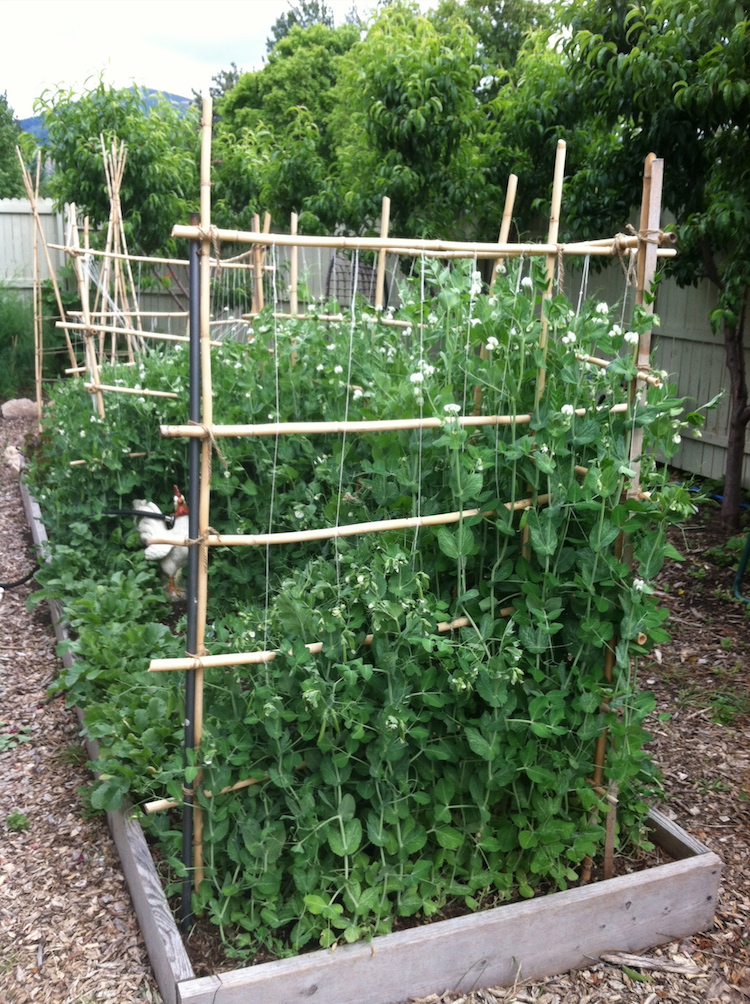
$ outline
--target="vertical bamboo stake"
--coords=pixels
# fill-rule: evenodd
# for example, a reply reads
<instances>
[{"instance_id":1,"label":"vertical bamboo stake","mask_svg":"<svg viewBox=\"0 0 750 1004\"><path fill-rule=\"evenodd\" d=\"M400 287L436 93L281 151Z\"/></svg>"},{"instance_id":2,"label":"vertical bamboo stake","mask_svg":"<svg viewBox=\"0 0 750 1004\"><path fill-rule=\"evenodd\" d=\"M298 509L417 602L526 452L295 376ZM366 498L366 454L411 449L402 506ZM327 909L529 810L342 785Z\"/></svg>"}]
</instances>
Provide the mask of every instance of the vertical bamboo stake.
<instances>
[{"instance_id":1,"label":"vertical bamboo stake","mask_svg":"<svg viewBox=\"0 0 750 1004\"><path fill-rule=\"evenodd\" d=\"M566 154L566 145L564 140L558 140L553 181L550 218L547 243L556 244L558 240L560 213ZM543 351L543 360L546 359L546 354L548 331L548 322L544 309L545 302L551 298L557 257L554 253L546 256L546 267L547 287L543 296L542 309L542 324L539 343L540 347ZM538 372L535 399L536 406L539 402L544 392L546 380L546 366L544 360Z\"/></svg>"},{"instance_id":2,"label":"vertical bamboo stake","mask_svg":"<svg viewBox=\"0 0 750 1004\"><path fill-rule=\"evenodd\" d=\"M644 307L649 313L653 313L653 302L646 303L646 292L650 289L655 277L658 243L656 237L660 228L664 161L651 152L646 159L644 167L643 190L640 219L637 267L637 282L635 303ZM632 469L636 471L629 493L629 497L637 497L641 490L639 457L642 451L643 429L640 425L632 431L629 457ZM650 360L652 330L640 334L636 354L637 369L648 371ZM632 380L630 388L630 399L633 404L639 394L644 404L647 393L646 383L639 391L637 380Z\"/></svg>"},{"instance_id":3,"label":"vertical bamboo stake","mask_svg":"<svg viewBox=\"0 0 750 1004\"><path fill-rule=\"evenodd\" d=\"M510 228L517 189L518 177L511 173L508 180L505 203L498 240L499 245L507 243ZM479 415L481 410L482 386L476 385L474 392L474 414ZM490 295L492 294L499 266L505 259L497 258L493 264L489 288ZM486 347L483 343L480 352L480 358L485 361L488 355Z\"/></svg>"},{"instance_id":4,"label":"vertical bamboo stake","mask_svg":"<svg viewBox=\"0 0 750 1004\"><path fill-rule=\"evenodd\" d=\"M203 234L201 245L200 302L200 346L202 423L209 430L213 425L213 411L210 336L210 311L211 243L209 235L211 224L211 169L212 97L203 96L200 196L200 223ZM205 637L207 602L208 549L205 539L209 525L212 449L212 438L206 437L202 440L199 519L199 532L200 536L197 599L196 655L205 655ZM203 879L203 863L202 844L203 814L199 806L194 807L194 884L197 891ZM202 739L204 673L202 669L194 672L195 700L193 722L195 747L199 749ZM201 784L199 775L194 785Z\"/></svg>"},{"instance_id":5,"label":"vertical bamboo stake","mask_svg":"<svg viewBox=\"0 0 750 1004\"><path fill-rule=\"evenodd\" d=\"M506 197L498 241L499 245L507 243L512 219L514 206L517 190L518 176L510 173L506 190ZM494 260L489 287L490 294L492 294L499 266L505 261L502 257Z\"/></svg>"},{"instance_id":6,"label":"vertical bamboo stake","mask_svg":"<svg viewBox=\"0 0 750 1004\"><path fill-rule=\"evenodd\" d=\"M35 379L38 429L41 433L42 423L42 385L43 363L43 342L41 282L39 264L39 234L35 227L34 234L33 259L33 303L34 325ZM40 183L41 151L38 151L37 157L34 193L34 205L38 204L38 199Z\"/></svg>"},{"instance_id":7,"label":"vertical bamboo stake","mask_svg":"<svg viewBox=\"0 0 750 1004\"><path fill-rule=\"evenodd\" d=\"M382 248L378 253L378 259L376 281L375 304L375 311L383 311L385 273L387 253L386 249ZM384 239L388 237L390 218L390 197L384 196L382 200L380 236Z\"/></svg>"},{"instance_id":8,"label":"vertical bamboo stake","mask_svg":"<svg viewBox=\"0 0 750 1004\"><path fill-rule=\"evenodd\" d=\"M290 250L290 313L294 319L298 312L298 254L299 250L297 246L292 246ZM297 235L298 231L298 213L292 213L290 231L292 235Z\"/></svg>"},{"instance_id":9,"label":"vertical bamboo stake","mask_svg":"<svg viewBox=\"0 0 750 1004\"><path fill-rule=\"evenodd\" d=\"M42 242L49 275L52 284L61 321L65 321L65 312L55 272L38 210L38 199L33 191L30 178L19 147L15 147L20 163L24 185L31 206L37 232ZM77 368L77 361L68 330L64 329L66 342L71 368Z\"/></svg>"},{"instance_id":10,"label":"vertical bamboo stake","mask_svg":"<svg viewBox=\"0 0 750 1004\"><path fill-rule=\"evenodd\" d=\"M95 396L97 411L100 418L104 418L105 414L103 395L100 387L101 383L97 355L97 351L91 324L90 305L88 295L88 289L85 279L83 266L79 254L75 254L73 260L77 281L79 296L81 300L83 319L85 327L83 334L85 347L85 364L90 374L90 378ZM77 225L73 225L73 238L77 246L78 243L78 234Z\"/></svg>"}]
</instances>

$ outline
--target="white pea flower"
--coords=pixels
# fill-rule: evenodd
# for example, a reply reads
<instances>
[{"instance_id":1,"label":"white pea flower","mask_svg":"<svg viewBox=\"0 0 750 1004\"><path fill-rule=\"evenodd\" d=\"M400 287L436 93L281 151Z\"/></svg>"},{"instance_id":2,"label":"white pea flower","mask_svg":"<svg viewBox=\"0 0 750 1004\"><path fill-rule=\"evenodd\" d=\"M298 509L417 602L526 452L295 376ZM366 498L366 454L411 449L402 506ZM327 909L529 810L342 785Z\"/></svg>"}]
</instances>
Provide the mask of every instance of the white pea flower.
<instances>
[{"instance_id":1,"label":"white pea flower","mask_svg":"<svg viewBox=\"0 0 750 1004\"><path fill-rule=\"evenodd\" d=\"M325 346L328 351L332 351L336 349L335 343L330 343Z\"/></svg>"},{"instance_id":2,"label":"white pea flower","mask_svg":"<svg viewBox=\"0 0 750 1004\"><path fill-rule=\"evenodd\" d=\"M491 352L495 350L499 347L499 342L494 336L490 336L487 341L485 346L487 353Z\"/></svg>"},{"instance_id":3,"label":"white pea flower","mask_svg":"<svg viewBox=\"0 0 750 1004\"><path fill-rule=\"evenodd\" d=\"M561 340L563 344L568 345L574 344L576 341L576 334L572 331L568 331L562 338Z\"/></svg>"},{"instance_id":4,"label":"white pea flower","mask_svg":"<svg viewBox=\"0 0 750 1004\"><path fill-rule=\"evenodd\" d=\"M300 520L304 518L304 514L303 512L299 510L295 510L294 514L296 519L300 519Z\"/></svg>"},{"instance_id":5,"label":"white pea flower","mask_svg":"<svg viewBox=\"0 0 750 1004\"><path fill-rule=\"evenodd\" d=\"M678 433L673 436L673 440L672 440L674 444L679 445L681 442L681 437Z\"/></svg>"},{"instance_id":6,"label":"white pea flower","mask_svg":"<svg viewBox=\"0 0 750 1004\"><path fill-rule=\"evenodd\" d=\"M472 317L470 322L472 326L475 326L481 323L481 319L479 318L474 317L473 319Z\"/></svg>"},{"instance_id":7,"label":"white pea flower","mask_svg":"<svg viewBox=\"0 0 750 1004\"><path fill-rule=\"evenodd\" d=\"M343 367L339 364L337 364L334 368L334 372L335 374L339 374L343 372Z\"/></svg>"},{"instance_id":8,"label":"white pea flower","mask_svg":"<svg viewBox=\"0 0 750 1004\"><path fill-rule=\"evenodd\" d=\"M490 296L488 299L488 304L491 306L495 306L497 303L497 298L494 296Z\"/></svg>"},{"instance_id":9,"label":"white pea flower","mask_svg":"<svg viewBox=\"0 0 750 1004\"><path fill-rule=\"evenodd\" d=\"M643 579L638 578L634 578L633 583L633 588L638 592L642 592L644 588L645 583Z\"/></svg>"},{"instance_id":10,"label":"white pea flower","mask_svg":"<svg viewBox=\"0 0 750 1004\"><path fill-rule=\"evenodd\" d=\"M316 371L319 372L323 372L324 370L324 365L321 363L316 366Z\"/></svg>"},{"instance_id":11,"label":"white pea flower","mask_svg":"<svg viewBox=\"0 0 750 1004\"><path fill-rule=\"evenodd\" d=\"M459 414L461 410L461 406L455 403L451 403L444 406L444 411L450 416L455 416Z\"/></svg>"},{"instance_id":12,"label":"white pea flower","mask_svg":"<svg viewBox=\"0 0 750 1004\"><path fill-rule=\"evenodd\" d=\"M85 438L86 433L85 430L82 429L79 434L81 438Z\"/></svg>"},{"instance_id":13,"label":"white pea flower","mask_svg":"<svg viewBox=\"0 0 750 1004\"><path fill-rule=\"evenodd\" d=\"M521 281L521 285L527 288L533 287L533 280L528 276L524 276Z\"/></svg>"},{"instance_id":14,"label":"white pea flower","mask_svg":"<svg viewBox=\"0 0 750 1004\"><path fill-rule=\"evenodd\" d=\"M430 313L428 316L427 320L428 324L429 324L433 325L437 323L438 319L437 315L434 313Z\"/></svg>"},{"instance_id":15,"label":"white pea flower","mask_svg":"<svg viewBox=\"0 0 750 1004\"><path fill-rule=\"evenodd\" d=\"M624 340L628 343L634 345L638 344L639 338L638 333L631 331L627 331L624 335Z\"/></svg>"},{"instance_id":16,"label":"white pea flower","mask_svg":"<svg viewBox=\"0 0 750 1004\"><path fill-rule=\"evenodd\" d=\"M391 715L387 717L385 723L385 727L391 730L397 730L399 723L397 718Z\"/></svg>"},{"instance_id":17,"label":"white pea flower","mask_svg":"<svg viewBox=\"0 0 750 1004\"><path fill-rule=\"evenodd\" d=\"M605 315L609 314L609 307L607 303L602 301L597 304L595 308L596 313L600 314Z\"/></svg>"},{"instance_id":18,"label":"white pea flower","mask_svg":"<svg viewBox=\"0 0 750 1004\"><path fill-rule=\"evenodd\" d=\"M413 384L421 384L424 380L424 376L422 372L417 371L411 374L409 378Z\"/></svg>"},{"instance_id":19,"label":"white pea flower","mask_svg":"<svg viewBox=\"0 0 750 1004\"><path fill-rule=\"evenodd\" d=\"M363 396L363 392L361 388L357 387L353 389L352 399L356 401Z\"/></svg>"},{"instance_id":20,"label":"white pea flower","mask_svg":"<svg viewBox=\"0 0 750 1004\"><path fill-rule=\"evenodd\" d=\"M561 409L561 414L567 417L571 417L575 414L575 410L573 405L569 404L564 404Z\"/></svg>"}]
</instances>

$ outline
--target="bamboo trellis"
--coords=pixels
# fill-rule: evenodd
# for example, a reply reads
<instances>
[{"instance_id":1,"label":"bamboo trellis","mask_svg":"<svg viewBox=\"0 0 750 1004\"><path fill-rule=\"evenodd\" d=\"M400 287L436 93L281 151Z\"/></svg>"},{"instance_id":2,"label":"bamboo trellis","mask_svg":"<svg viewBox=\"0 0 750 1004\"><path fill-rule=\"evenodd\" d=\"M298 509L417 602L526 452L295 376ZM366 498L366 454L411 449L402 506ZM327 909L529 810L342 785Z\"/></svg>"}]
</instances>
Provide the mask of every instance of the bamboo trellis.
<instances>
[{"instance_id":1,"label":"bamboo trellis","mask_svg":"<svg viewBox=\"0 0 750 1004\"><path fill-rule=\"evenodd\" d=\"M294 217L288 234L270 233L267 219L262 232L257 217L252 231L225 230L212 226L210 214L210 172L211 100L203 99L200 219L175 227L172 234L200 246L200 277L194 285L201 293L191 304L192 349L200 358L201 414L188 425L161 426L162 436L187 438L195 451L200 450L200 484L191 484L191 513L197 512L187 538L177 542L189 547L194 568L189 585L188 607L189 623L188 654L184 659L151 660L151 672L185 671L188 696L186 743L196 749L201 745L204 672L217 667L266 664L276 658L277 652L267 650L210 655L205 646L208 556L213 546L264 546L455 522L474 516L486 517L493 514L480 509L321 528L316 530L260 534L217 534L210 526L211 457L216 438L317 434L336 435L440 427L444 420L435 418L309 423L277 422L249 425L215 425L213 415L209 302L211 251L224 242L249 244L259 292L253 303L252 316L262 309L263 248L287 246L291 249L290 315L277 316L306 317L297 311L297 249L303 246L378 251L375 312L381 322L386 254L492 259L496 266L512 256L545 256L548 297L558 268L567 255L635 256L639 267L639 290L649 283L657 258L675 255L673 236L662 232L651 214L638 235L619 235L598 241L557 243L564 165L564 144L558 144L549 231L546 243L508 243L516 179L511 176L499 240L496 244L392 238L388 233L390 204L384 199L380 237L368 238L300 236ZM202 878L202 810L194 801L199 790L214 798L214 793L203 790L200 772L184 788L185 817L193 828L192 849L193 877L197 888ZM483 416L476 414L456 417L460 426L522 426L530 423L530 414ZM638 373L632 384L631 398L639 385L660 385L648 365L649 336L643 335L638 348ZM594 789L617 801L603 786L603 751L607 740L604 734L597 749ZM540 495L504 503L506 510L513 511L550 502L550 495ZM453 631L473 626L467 617L435 626L438 631ZM245 778L215 794L223 794L259 783L265 778ZM166 799L148 804L147 811L178 807L178 800ZM578 354L579 362L597 366L608 366L607 360ZM537 380L536 402L544 394L544 370L541 366ZM613 650L608 648L603 673L611 677ZM322 642L310 641L305 644L312 654L323 650ZM546 348L548 327L543 319L540 346ZM631 462L638 456L639 445L634 438L630 452ZM629 409L626 402L606 410L617 413ZM183 889L183 918L189 911ZM644 246L647 250L646 266L641 270ZM328 315L327 320L343 320L343 315ZM574 413L585 416L583 407Z\"/></svg>"}]
</instances>

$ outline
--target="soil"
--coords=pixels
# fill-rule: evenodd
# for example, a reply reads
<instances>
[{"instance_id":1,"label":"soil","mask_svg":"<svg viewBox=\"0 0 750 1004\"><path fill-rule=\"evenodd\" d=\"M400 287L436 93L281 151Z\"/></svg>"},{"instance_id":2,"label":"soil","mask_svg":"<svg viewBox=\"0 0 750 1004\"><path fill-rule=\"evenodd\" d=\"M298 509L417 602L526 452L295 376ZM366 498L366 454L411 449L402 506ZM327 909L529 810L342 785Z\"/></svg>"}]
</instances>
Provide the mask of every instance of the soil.
<instances>
[{"instance_id":1,"label":"soil","mask_svg":"<svg viewBox=\"0 0 750 1004\"><path fill-rule=\"evenodd\" d=\"M672 539L687 560L668 563L657 581L658 597L669 607L672 642L655 651L639 669L642 685L656 694L658 708L649 724L653 753L664 774L665 799L660 807L726 862L714 927L698 935L645 953L656 968L644 969L632 960L594 961L589 968L514 987L430 995L419 1004L597 1004L601 1002L661 1002L750 1001L750 873L746 873L750 842L750 609L730 596L741 546L726 547L727 535L715 511L703 504L698 515ZM60 698L48 702L46 690L57 670L53 634L43 605L29 612L25 603L35 587L32 582L6 591L0 603L0 997L6 1004L80 1004L111 1000L126 1004L158 1004L161 1000L135 919L118 859L103 818L89 816L80 791L88 776L77 719ZM34 566L18 487L11 470L0 459L0 582L17 580ZM197 972L216 972L221 954L211 932L199 927L186 942ZM0 455L8 443L22 447L28 420L0 420ZM638 868L642 862L625 860L623 869Z\"/></svg>"}]
</instances>

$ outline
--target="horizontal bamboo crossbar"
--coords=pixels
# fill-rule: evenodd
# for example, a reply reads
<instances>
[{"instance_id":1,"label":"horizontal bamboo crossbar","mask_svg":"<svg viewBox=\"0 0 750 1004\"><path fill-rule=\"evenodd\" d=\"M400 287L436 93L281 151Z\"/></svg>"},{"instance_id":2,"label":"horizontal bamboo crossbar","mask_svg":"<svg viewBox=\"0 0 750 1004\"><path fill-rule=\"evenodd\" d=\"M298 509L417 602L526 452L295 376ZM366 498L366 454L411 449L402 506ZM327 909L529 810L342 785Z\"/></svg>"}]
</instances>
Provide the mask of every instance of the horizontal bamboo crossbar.
<instances>
[{"instance_id":1,"label":"horizontal bamboo crossbar","mask_svg":"<svg viewBox=\"0 0 750 1004\"><path fill-rule=\"evenodd\" d=\"M292 434L300 435L364 433L440 428L446 424L446 420L438 417L408 419L334 421L326 422L289 422L246 425L214 425L209 429L202 425L160 425L160 434L164 437L217 438L270 436ZM506 426L529 424L532 418L530 413L515 415L481 416L466 415L457 417L461 426ZM608 409L610 414L627 412L628 405L622 402ZM587 414L587 408L577 408L574 414L580 418Z\"/></svg>"},{"instance_id":2,"label":"horizontal bamboo crossbar","mask_svg":"<svg viewBox=\"0 0 750 1004\"><path fill-rule=\"evenodd\" d=\"M581 353L576 353L576 359L602 368L608 368L613 361ZM644 371L638 371L635 378L640 381L645 382L655 387L662 387L662 380L654 374Z\"/></svg>"},{"instance_id":3,"label":"horizontal bamboo crossbar","mask_svg":"<svg viewBox=\"0 0 750 1004\"><path fill-rule=\"evenodd\" d=\"M483 511L475 508L448 513L381 520L307 530L252 535L248 534L223 535L215 533L207 533L204 537L194 541L187 537L160 538L156 536L150 539L151 543L158 544L171 543L176 546L192 546L202 542L209 546L265 546L319 540L335 539L369 533L376 533L433 526L447 525L477 516L490 517L496 514L496 510ZM502 507L510 511L516 511L549 502L550 496L545 494L512 502L503 503Z\"/></svg>"},{"instance_id":4,"label":"horizontal bamboo crossbar","mask_svg":"<svg viewBox=\"0 0 750 1004\"><path fill-rule=\"evenodd\" d=\"M318 236L283 234L267 234L256 231L230 230L212 227L206 232L199 226L176 225L171 236L191 240L202 240L282 246L311 247L323 247L373 251L384 250L396 253L400 250L420 254L424 252L465 252L473 256L483 254L490 258L538 255L592 255L611 256L628 247L637 247L640 241L638 236L615 238L603 245L584 242L563 244L551 243L516 243L468 242L432 240L416 240L409 238L375 237ZM658 250L659 255L671 257L677 254L674 247Z\"/></svg>"},{"instance_id":5,"label":"horizontal bamboo crossbar","mask_svg":"<svg viewBox=\"0 0 750 1004\"><path fill-rule=\"evenodd\" d=\"M97 393L101 391L120 393L142 396L147 396L174 399L179 399L178 393L145 389L139 389L121 386L104 384L84 383L84 387L91 393Z\"/></svg>"},{"instance_id":6,"label":"horizontal bamboo crossbar","mask_svg":"<svg viewBox=\"0 0 750 1004\"><path fill-rule=\"evenodd\" d=\"M240 665L251 665L266 664L275 660L280 650L261 650L261 651L227 654L196 656L189 656L180 658L152 659L148 668L148 672L183 671L216 668ZM438 633L443 634L473 625L469 617L461 617L450 621L439 622L436 626ZM313 642L304 645L311 654L320 654L323 650L323 642ZM367 634L361 643L362 646L368 647L372 645L375 634ZM515 609L510 606L499 610L499 616L508 617Z\"/></svg>"},{"instance_id":7,"label":"horizontal bamboo crossbar","mask_svg":"<svg viewBox=\"0 0 750 1004\"><path fill-rule=\"evenodd\" d=\"M69 466L83 466L89 463L107 463L103 458L91 458L90 460L86 459L73 460L69 462ZM146 452L132 452L124 455L130 459L144 457L148 455Z\"/></svg>"},{"instance_id":8,"label":"horizontal bamboo crossbar","mask_svg":"<svg viewBox=\"0 0 750 1004\"><path fill-rule=\"evenodd\" d=\"M91 255L112 259L134 262L151 263L157 265L170 265L189 266L189 261L185 259L148 257L115 252L107 250L100 250L56 244L48 244L49 249L59 250L73 257L79 257ZM215 267L253 271L253 265L228 260L224 262L211 257L210 262L211 268Z\"/></svg>"},{"instance_id":9,"label":"horizontal bamboo crossbar","mask_svg":"<svg viewBox=\"0 0 750 1004\"><path fill-rule=\"evenodd\" d=\"M185 318L189 317L189 311L149 311L132 308L134 309L104 310L89 310L89 316L102 318L113 317L155 317L178 318ZM77 310L68 310L68 315L72 317L83 317L85 312Z\"/></svg>"},{"instance_id":10,"label":"horizontal bamboo crossbar","mask_svg":"<svg viewBox=\"0 0 750 1004\"><path fill-rule=\"evenodd\" d=\"M74 322L57 321L56 327L70 330L83 331L91 333L117 334L134 337L138 337L155 340L160 340L185 343L189 343L189 336L171 334L138 329L99 324L89 324ZM222 342L213 340L209 343L215 347L220 347Z\"/></svg>"}]
</instances>

